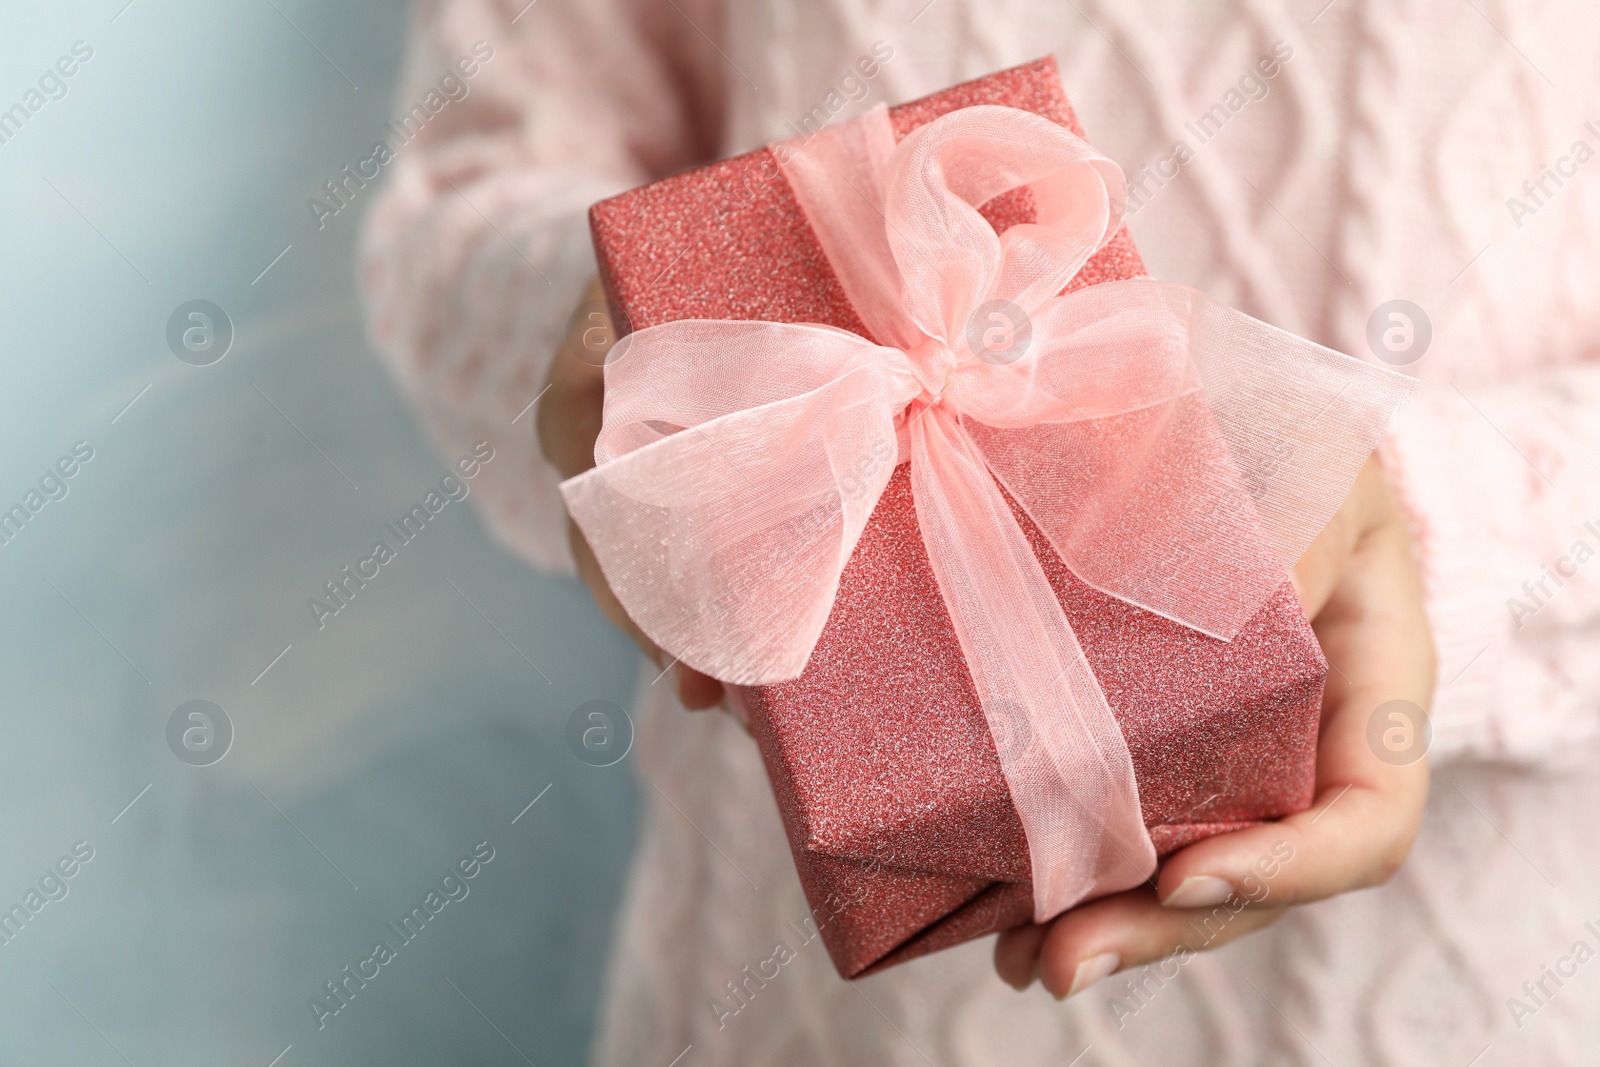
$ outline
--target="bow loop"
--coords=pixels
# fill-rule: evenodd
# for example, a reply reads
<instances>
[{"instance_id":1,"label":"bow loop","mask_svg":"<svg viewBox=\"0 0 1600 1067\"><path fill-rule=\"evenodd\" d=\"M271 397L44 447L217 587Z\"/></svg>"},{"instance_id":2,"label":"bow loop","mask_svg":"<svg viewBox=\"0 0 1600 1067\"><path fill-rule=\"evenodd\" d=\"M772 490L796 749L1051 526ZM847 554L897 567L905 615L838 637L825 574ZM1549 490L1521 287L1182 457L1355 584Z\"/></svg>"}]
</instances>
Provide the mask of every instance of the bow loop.
<instances>
[{"instance_id":1,"label":"bow loop","mask_svg":"<svg viewBox=\"0 0 1600 1067\"><path fill-rule=\"evenodd\" d=\"M1025 315L1060 292L1094 252L1119 229L1125 200L1121 169L1067 129L1038 116L1004 107L978 106L956 111L910 133L895 152L885 183L884 212L889 245L904 283L904 311L923 333L983 355L968 337L982 332L990 322L973 318L983 308L1013 305ZM977 209L995 197L1025 185L1031 187L1036 203L1036 222L1014 226L998 237Z\"/></svg>"},{"instance_id":2,"label":"bow loop","mask_svg":"<svg viewBox=\"0 0 1600 1067\"><path fill-rule=\"evenodd\" d=\"M697 670L737 684L768 684L800 675L830 611L840 574L887 482L897 459L896 417L921 389L903 354L830 327L763 322L683 320L631 334L607 363L604 423L596 451L599 466L561 485L569 511L585 532L602 569L632 618L657 644Z\"/></svg>"}]
</instances>

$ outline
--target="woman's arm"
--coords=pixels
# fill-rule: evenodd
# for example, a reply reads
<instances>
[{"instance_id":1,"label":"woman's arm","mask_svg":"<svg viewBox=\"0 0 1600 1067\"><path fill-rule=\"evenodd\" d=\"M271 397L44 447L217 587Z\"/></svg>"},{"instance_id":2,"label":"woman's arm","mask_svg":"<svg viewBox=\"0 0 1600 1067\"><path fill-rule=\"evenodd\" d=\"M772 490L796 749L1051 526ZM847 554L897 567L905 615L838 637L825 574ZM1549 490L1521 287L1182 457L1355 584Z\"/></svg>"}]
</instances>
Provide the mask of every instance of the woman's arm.
<instances>
[{"instance_id":1,"label":"woman's arm","mask_svg":"<svg viewBox=\"0 0 1600 1067\"><path fill-rule=\"evenodd\" d=\"M1600 733L1600 658L1593 654L1594 626L1600 619L1600 366L1584 363L1546 371L1505 384L1461 387L1430 383L1421 390L1382 453L1418 548L1429 615L1439 652L1440 676L1433 721L1433 761L1481 757L1553 764L1578 757Z\"/></svg>"},{"instance_id":2,"label":"woman's arm","mask_svg":"<svg viewBox=\"0 0 1600 1067\"><path fill-rule=\"evenodd\" d=\"M1340 513L1295 569L1296 585L1330 662L1318 763L1317 801L1311 810L1265 826L1209 839L1177 853L1164 864L1157 885L1098 900L1045 925L1007 931L997 942L996 967L1019 988L1037 975L1057 996L1075 992L1112 972L1168 955L1214 948L1278 918L1285 907L1380 883L1402 863L1419 824L1429 765L1467 756L1554 764L1587 757L1600 725L1600 658L1592 654L1600 585L1600 367L1583 364L1537 374L1496 387L1427 386L1383 448L1385 479L1371 463ZM1425 709L1435 691L1432 751L1385 753L1374 740L1372 717L1397 698ZM1241 904L1240 919L1214 940L1197 938L1193 921L1226 899ZM1428 634L1430 621L1440 654L1438 672ZM1273 872L1271 886L1255 875L1265 862Z\"/></svg>"},{"instance_id":3,"label":"woman's arm","mask_svg":"<svg viewBox=\"0 0 1600 1067\"><path fill-rule=\"evenodd\" d=\"M585 0L581 3L517 0L423 0L416 12L393 130L417 131L407 142L391 131L392 173L366 224L361 270L371 334L396 377L449 458L466 455L477 440L495 446L497 462L484 467L474 493L495 535L538 566L569 571L572 567L556 473L537 448L531 403L544 387L551 358L562 345L569 317L595 270L585 211L594 201L715 156L721 121L721 91L714 47L700 32L718 33L716 1Z\"/></svg>"}]
</instances>

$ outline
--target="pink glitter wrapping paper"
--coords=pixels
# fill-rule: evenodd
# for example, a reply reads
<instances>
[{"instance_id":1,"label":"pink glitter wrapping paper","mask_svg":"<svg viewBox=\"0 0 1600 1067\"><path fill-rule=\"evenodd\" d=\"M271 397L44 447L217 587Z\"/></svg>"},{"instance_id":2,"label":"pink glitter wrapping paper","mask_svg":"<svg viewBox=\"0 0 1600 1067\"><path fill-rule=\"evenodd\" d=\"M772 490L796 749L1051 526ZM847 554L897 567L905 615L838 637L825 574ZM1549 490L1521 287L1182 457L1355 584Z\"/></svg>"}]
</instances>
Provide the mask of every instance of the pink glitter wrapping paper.
<instances>
[{"instance_id":1,"label":"pink glitter wrapping paper","mask_svg":"<svg viewBox=\"0 0 1600 1067\"><path fill-rule=\"evenodd\" d=\"M734 691L762 753L815 922L841 976L858 977L920 955L1031 921L1033 910L1027 842L919 533L907 467L895 472L843 574L837 600L804 674L791 682ZM1211 835L1305 809L1311 804L1325 660L1288 582L1231 642L1222 642L1088 588L1071 574L1030 521L1013 505L1125 735L1137 777L1144 821L1161 856ZM714 318L826 323L868 337L769 150L762 149L627 192L593 206L590 217L602 280L622 331L685 318ZM1084 135L1063 93L1054 60L1048 58L955 87L889 110L897 138L958 107L998 104L1030 110ZM1067 289L1145 274L1125 228L1080 270ZM998 232L1034 217L1026 189L995 198L982 211Z\"/></svg>"}]
</instances>

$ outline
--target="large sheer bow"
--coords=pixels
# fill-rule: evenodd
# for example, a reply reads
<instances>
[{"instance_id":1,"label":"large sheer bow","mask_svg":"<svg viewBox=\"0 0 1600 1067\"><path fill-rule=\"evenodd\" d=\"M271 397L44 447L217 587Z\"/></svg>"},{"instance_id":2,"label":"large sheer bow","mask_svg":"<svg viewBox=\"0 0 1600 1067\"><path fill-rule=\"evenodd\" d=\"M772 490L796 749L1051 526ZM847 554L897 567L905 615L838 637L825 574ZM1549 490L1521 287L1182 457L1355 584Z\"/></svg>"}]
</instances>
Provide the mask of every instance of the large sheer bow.
<instances>
[{"instance_id":1,"label":"large sheer bow","mask_svg":"<svg viewBox=\"0 0 1600 1067\"><path fill-rule=\"evenodd\" d=\"M1285 571L1329 519L1409 390L1410 380L1287 334L1180 287L1138 278L1058 294L1122 223L1122 171L1066 129L1028 112L986 105L953 112L896 141L883 109L778 150L789 180L857 312L880 344L829 326L756 321L680 321L643 329L622 340L606 366L604 422L592 470L563 484L564 497L628 614L664 651L730 684L769 684L800 675L829 615L842 571L897 462L909 460L916 511L930 562L991 730L1009 739L1000 760L1029 844L1037 918L1042 921L1086 898L1139 884L1156 866L1129 755L1115 718L1004 494L1016 501L1078 577L1100 590L1224 640L1233 636L1285 580ZM1031 187L1037 219L997 235L976 207L1018 186Z\"/></svg>"}]
</instances>

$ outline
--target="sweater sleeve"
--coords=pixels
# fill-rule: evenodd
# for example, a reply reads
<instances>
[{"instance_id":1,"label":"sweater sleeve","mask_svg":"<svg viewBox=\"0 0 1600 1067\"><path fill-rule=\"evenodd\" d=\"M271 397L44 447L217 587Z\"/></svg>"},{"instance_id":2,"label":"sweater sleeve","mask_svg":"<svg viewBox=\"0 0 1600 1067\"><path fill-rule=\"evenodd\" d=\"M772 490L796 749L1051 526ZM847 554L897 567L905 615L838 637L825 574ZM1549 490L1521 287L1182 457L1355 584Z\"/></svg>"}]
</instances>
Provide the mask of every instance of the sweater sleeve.
<instances>
[{"instance_id":1,"label":"sweater sleeve","mask_svg":"<svg viewBox=\"0 0 1600 1067\"><path fill-rule=\"evenodd\" d=\"M497 459L483 468L472 494L495 537L540 568L571 571L557 476L538 450L532 405L594 267L586 208L599 199L702 161L716 152L722 97L713 37L719 32L716 0L585 0L582 4L515 0L422 0L415 13L395 121L388 127L392 175L365 224L360 266L370 332L384 360L441 449L452 462L486 439Z\"/></svg>"},{"instance_id":2,"label":"sweater sleeve","mask_svg":"<svg viewBox=\"0 0 1600 1067\"><path fill-rule=\"evenodd\" d=\"M1595 627L1600 619L1600 365L1582 362L1497 385L1426 384L1383 450L1384 463L1406 509L1422 562L1428 609L1439 651L1440 675L1433 717L1434 762L1456 759L1496 759L1559 767L1578 758L1600 734L1600 658L1593 653Z\"/></svg>"}]
</instances>

